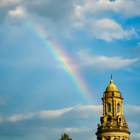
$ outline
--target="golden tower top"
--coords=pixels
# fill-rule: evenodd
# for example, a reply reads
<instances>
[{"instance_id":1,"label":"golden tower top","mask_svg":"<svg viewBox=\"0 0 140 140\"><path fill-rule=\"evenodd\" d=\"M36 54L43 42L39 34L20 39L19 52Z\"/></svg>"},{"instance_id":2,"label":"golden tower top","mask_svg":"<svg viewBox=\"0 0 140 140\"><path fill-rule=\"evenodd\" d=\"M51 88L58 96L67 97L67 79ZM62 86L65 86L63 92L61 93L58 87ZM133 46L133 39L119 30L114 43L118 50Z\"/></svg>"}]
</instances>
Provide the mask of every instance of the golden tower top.
<instances>
[{"instance_id":1,"label":"golden tower top","mask_svg":"<svg viewBox=\"0 0 140 140\"><path fill-rule=\"evenodd\" d=\"M110 83L106 88L106 89L104 93L104 95L102 99L105 98L106 98L109 97L107 98L111 97L115 97L122 98L123 100L122 96L117 87L114 83L112 78L112 74L111 76Z\"/></svg>"},{"instance_id":2,"label":"golden tower top","mask_svg":"<svg viewBox=\"0 0 140 140\"><path fill-rule=\"evenodd\" d=\"M106 91L119 91L117 87L116 88L116 84L115 86L114 83L112 79L110 80L110 84L107 86Z\"/></svg>"},{"instance_id":3,"label":"golden tower top","mask_svg":"<svg viewBox=\"0 0 140 140\"><path fill-rule=\"evenodd\" d=\"M107 87L104 93L103 94L102 102L103 106L103 115L100 119L100 124L98 124L98 129L96 133L97 137L98 140L129 140L129 136L130 134L129 129L124 116L123 115L123 100L122 96L117 87L114 83L112 79L112 74L111 76L110 83Z\"/></svg>"}]
</instances>

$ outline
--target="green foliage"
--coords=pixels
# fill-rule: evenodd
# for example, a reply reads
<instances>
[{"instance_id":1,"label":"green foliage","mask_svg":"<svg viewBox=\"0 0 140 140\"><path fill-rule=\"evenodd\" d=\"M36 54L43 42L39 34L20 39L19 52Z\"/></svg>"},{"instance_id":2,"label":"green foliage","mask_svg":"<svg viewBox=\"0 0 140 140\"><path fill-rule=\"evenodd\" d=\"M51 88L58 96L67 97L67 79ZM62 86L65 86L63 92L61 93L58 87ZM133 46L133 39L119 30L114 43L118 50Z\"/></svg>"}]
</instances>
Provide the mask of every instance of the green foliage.
<instances>
[{"instance_id":1,"label":"green foliage","mask_svg":"<svg viewBox=\"0 0 140 140\"><path fill-rule=\"evenodd\" d=\"M72 138L70 138L68 134L64 133L63 135L62 133L61 139L58 140L72 140Z\"/></svg>"}]
</instances>

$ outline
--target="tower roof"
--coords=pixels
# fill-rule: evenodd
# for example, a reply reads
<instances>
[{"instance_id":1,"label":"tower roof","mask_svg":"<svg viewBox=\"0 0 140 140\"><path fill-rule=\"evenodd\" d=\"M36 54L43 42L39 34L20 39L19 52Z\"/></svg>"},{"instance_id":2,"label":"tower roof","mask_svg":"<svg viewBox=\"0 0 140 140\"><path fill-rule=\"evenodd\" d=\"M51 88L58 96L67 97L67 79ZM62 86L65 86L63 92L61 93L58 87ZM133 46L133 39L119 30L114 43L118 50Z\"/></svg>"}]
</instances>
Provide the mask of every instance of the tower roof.
<instances>
[{"instance_id":1,"label":"tower roof","mask_svg":"<svg viewBox=\"0 0 140 140\"><path fill-rule=\"evenodd\" d=\"M107 86L106 91L119 91L116 85L114 85L114 83L112 79L112 77L111 75L110 84Z\"/></svg>"}]
</instances>

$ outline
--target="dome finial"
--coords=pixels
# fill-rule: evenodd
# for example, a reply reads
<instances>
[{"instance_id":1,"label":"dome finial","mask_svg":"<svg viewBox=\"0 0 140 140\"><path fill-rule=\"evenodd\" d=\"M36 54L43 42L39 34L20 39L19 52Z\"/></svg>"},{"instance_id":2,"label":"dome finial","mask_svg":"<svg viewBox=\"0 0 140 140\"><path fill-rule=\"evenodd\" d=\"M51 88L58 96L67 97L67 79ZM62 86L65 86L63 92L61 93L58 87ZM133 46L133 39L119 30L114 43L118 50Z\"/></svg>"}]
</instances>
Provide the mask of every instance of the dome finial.
<instances>
[{"instance_id":1,"label":"dome finial","mask_svg":"<svg viewBox=\"0 0 140 140\"><path fill-rule=\"evenodd\" d=\"M112 73L111 75L111 81L112 79Z\"/></svg>"},{"instance_id":2,"label":"dome finial","mask_svg":"<svg viewBox=\"0 0 140 140\"><path fill-rule=\"evenodd\" d=\"M112 75L111 73L110 84L113 83L112 76Z\"/></svg>"}]
</instances>

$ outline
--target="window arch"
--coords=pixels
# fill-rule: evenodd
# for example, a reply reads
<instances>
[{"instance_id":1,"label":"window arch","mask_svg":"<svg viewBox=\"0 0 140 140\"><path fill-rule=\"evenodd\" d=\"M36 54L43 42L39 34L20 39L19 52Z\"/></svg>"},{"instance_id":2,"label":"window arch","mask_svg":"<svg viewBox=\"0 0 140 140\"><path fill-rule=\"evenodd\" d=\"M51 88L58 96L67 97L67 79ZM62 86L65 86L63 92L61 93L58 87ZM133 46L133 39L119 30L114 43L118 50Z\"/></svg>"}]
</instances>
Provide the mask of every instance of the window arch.
<instances>
[{"instance_id":1,"label":"window arch","mask_svg":"<svg viewBox=\"0 0 140 140\"><path fill-rule=\"evenodd\" d=\"M120 112L120 104L118 102L117 107L117 112Z\"/></svg>"}]
</instances>

